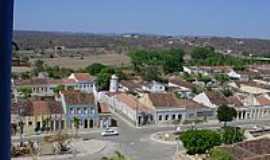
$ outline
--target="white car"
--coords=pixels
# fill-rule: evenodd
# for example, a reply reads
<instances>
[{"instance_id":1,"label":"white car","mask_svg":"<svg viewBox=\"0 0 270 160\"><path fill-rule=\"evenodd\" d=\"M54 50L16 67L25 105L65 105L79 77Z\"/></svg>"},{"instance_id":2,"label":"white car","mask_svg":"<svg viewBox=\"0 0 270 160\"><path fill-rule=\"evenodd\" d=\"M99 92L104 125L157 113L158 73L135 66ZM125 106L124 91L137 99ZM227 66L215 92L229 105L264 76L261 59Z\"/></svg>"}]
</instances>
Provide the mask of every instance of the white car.
<instances>
[{"instance_id":1,"label":"white car","mask_svg":"<svg viewBox=\"0 0 270 160\"><path fill-rule=\"evenodd\" d=\"M119 135L118 131L116 130L111 129L107 129L105 130L100 134L103 136L110 136Z\"/></svg>"},{"instance_id":2,"label":"white car","mask_svg":"<svg viewBox=\"0 0 270 160\"><path fill-rule=\"evenodd\" d=\"M181 128L182 127L177 127L176 130L177 133L180 133L182 131Z\"/></svg>"}]
</instances>

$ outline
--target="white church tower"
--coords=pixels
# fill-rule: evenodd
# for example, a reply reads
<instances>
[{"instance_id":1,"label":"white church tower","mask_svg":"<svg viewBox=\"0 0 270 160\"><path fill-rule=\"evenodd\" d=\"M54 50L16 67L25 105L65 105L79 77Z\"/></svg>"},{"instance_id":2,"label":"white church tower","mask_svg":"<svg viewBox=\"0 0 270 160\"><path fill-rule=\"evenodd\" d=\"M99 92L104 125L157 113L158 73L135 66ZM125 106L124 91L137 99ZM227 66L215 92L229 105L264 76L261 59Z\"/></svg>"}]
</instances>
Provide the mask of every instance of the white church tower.
<instances>
[{"instance_id":1,"label":"white church tower","mask_svg":"<svg viewBox=\"0 0 270 160\"><path fill-rule=\"evenodd\" d=\"M114 93L118 91L118 78L114 73L111 77L110 83L110 87L109 91L111 92L115 92Z\"/></svg>"}]
</instances>

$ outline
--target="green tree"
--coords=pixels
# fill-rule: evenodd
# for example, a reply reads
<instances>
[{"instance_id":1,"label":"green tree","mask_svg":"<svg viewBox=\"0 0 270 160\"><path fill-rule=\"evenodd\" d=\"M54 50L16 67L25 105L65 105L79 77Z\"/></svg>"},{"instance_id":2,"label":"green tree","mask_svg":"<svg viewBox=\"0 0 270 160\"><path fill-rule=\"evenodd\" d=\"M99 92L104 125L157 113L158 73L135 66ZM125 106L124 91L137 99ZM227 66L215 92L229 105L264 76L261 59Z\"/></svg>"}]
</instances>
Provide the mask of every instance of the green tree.
<instances>
[{"instance_id":1,"label":"green tree","mask_svg":"<svg viewBox=\"0 0 270 160\"><path fill-rule=\"evenodd\" d=\"M80 119L77 117L73 117L73 124L75 128L75 137L78 137L78 133L80 126Z\"/></svg>"},{"instance_id":2,"label":"green tree","mask_svg":"<svg viewBox=\"0 0 270 160\"><path fill-rule=\"evenodd\" d=\"M242 71L246 69L246 65L245 65L241 63L236 63L238 64L234 64L233 69L237 71Z\"/></svg>"},{"instance_id":3,"label":"green tree","mask_svg":"<svg viewBox=\"0 0 270 160\"><path fill-rule=\"evenodd\" d=\"M182 67L184 51L181 49L171 49L167 51L165 50L163 54L162 52L162 57L164 64L163 63L163 68L164 72L168 74L169 73L177 72L182 71Z\"/></svg>"},{"instance_id":4,"label":"green tree","mask_svg":"<svg viewBox=\"0 0 270 160\"><path fill-rule=\"evenodd\" d=\"M226 126L228 127L224 127L223 130L222 138L224 143L227 144L231 144L243 141L244 139L244 130L240 129L242 128L236 127L232 127Z\"/></svg>"},{"instance_id":5,"label":"green tree","mask_svg":"<svg viewBox=\"0 0 270 160\"><path fill-rule=\"evenodd\" d=\"M23 80L28 79L32 78L31 77L31 73L29 72L23 72L22 74L21 72L21 77Z\"/></svg>"},{"instance_id":6,"label":"green tree","mask_svg":"<svg viewBox=\"0 0 270 160\"><path fill-rule=\"evenodd\" d=\"M160 69L156 66L149 66L145 67L143 75L143 79L147 81L157 80L158 82L161 78L159 77L161 76Z\"/></svg>"},{"instance_id":7,"label":"green tree","mask_svg":"<svg viewBox=\"0 0 270 160\"><path fill-rule=\"evenodd\" d=\"M111 75L111 74L106 72L102 72L98 74L97 77L97 86L98 90L108 90L109 88L110 81Z\"/></svg>"},{"instance_id":8,"label":"green tree","mask_svg":"<svg viewBox=\"0 0 270 160\"><path fill-rule=\"evenodd\" d=\"M100 73L103 69L107 68L108 67L104 65L99 63L94 63L86 67L86 71L91 75L96 75Z\"/></svg>"},{"instance_id":9,"label":"green tree","mask_svg":"<svg viewBox=\"0 0 270 160\"><path fill-rule=\"evenodd\" d=\"M223 149L221 148L216 147L210 150L210 155L209 153L210 157L210 160L233 160L233 159L232 155Z\"/></svg>"},{"instance_id":10,"label":"green tree","mask_svg":"<svg viewBox=\"0 0 270 160\"><path fill-rule=\"evenodd\" d=\"M23 88L19 88L18 91L18 92L22 94L23 98L27 98L31 97L32 91L32 89L28 87L21 87Z\"/></svg>"},{"instance_id":11,"label":"green tree","mask_svg":"<svg viewBox=\"0 0 270 160\"><path fill-rule=\"evenodd\" d=\"M101 160L128 160L128 158L126 157L121 153L117 151L116 151L114 155L111 157L102 157Z\"/></svg>"},{"instance_id":12,"label":"green tree","mask_svg":"<svg viewBox=\"0 0 270 160\"><path fill-rule=\"evenodd\" d=\"M44 65L44 61L43 61L39 59L40 60L36 60L34 63L33 71L34 75L36 75L40 72L43 72L45 69Z\"/></svg>"},{"instance_id":13,"label":"green tree","mask_svg":"<svg viewBox=\"0 0 270 160\"><path fill-rule=\"evenodd\" d=\"M197 78L198 78L198 81L201 81L205 83L206 84L212 80L210 77L205 75L199 74Z\"/></svg>"},{"instance_id":14,"label":"green tree","mask_svg":"<svg viewBox=\"0 0 270 160\"><path fill-rule=\"evenodd\" d=\"M161 50L138 50L130 52L128 55L135 71L140 73L144 72L144 68L147 66L159 66L163 70L165 74L170 73L181 71L182 69L183 58L184 52L182 49L165 49Z\"/></svg>"},{"instance_id":15,"label":"green tree","mask_svg":"<svg viewBox=\"0 0 270 160\"><path fill-rule=\"evenodd\" d=\"M224 88L222 91L223 95L227 97L234 95L233 94L233 92L228 88Z\"/></svg>"},{"instance_id":16,"label":"green tree","mask_svg":"<svg viewBox=\"0 0 270 160\"><path fill-rule=\"evenodd\" d=\"M187 153L192 155L197 154L201 154L205 153L214 147L220 145L222 142L221 137L216 131L210 130L189 130L185 132L184 132L180 135L180 139L183 143L184 147L187 149Z\"/></svg>"},{"instance_id":17,"label":"green tree","mask_svg":"<svg viewBox=\"0 0 270 160\"><path fill-rule=\"evenodd\" d=\"M219 121L224 122L224 126L226 126L226 123L233 120L235 117L236 119L237 113L237 112L234 108L230 107L229 107L226 105L220 105L222 106L218 107L217 113L217 117Z\"/></svg>"},{"instance_id":18,"label":"green tree","mask_svg":"<svg viewBox=\"0 0 270 160\"><path fill-rule=\"evenodd\" d=\"M214 54L214 50L213 48L203 47L196 47L192 49L191 54L192 59L200 60L204 60L208 58L209 56Z\"/></svg>"},{"instance_id":19,"label":"green tree","mask_svg":"<svg viewBox=\"0 0 270 160\"><path fill-rule=\"evenodd\" d=\"M59 94L59 92L65 90L65 86L63 85L59 85L53 89L53 91L55 94Z\"/></svg>"},{"instance_id":20,"label":"green tree","mask_svg":"<svg viewBox=\"0 0 270 160\"><path fill-rule=\"evenodd\" d=\"M220 84L224 84L224 83L229 81L230 79L228 75L224 74L219 74L215 76L215 79L220 82L222 83Z\"/></svg>"}]
</instances>

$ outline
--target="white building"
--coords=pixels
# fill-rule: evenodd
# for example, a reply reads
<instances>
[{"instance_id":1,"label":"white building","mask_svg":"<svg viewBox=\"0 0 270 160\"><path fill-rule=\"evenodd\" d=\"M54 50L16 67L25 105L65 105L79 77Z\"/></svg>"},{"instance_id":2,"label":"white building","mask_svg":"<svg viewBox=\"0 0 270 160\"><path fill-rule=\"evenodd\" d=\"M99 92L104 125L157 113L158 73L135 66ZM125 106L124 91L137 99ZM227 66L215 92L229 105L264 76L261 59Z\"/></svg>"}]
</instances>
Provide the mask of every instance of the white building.
<instances>
[{"instance_id":1,"label":"white building","mask_svg":"<svg viewBox=\"0 0 270 160\"><path fill-rule=\"evenodd\" d=\"M165 85L159 82L155 81L150 81L152 82L145 83L142 87L143 90L146 91L154 93L163 92L165 92L166 87L165 86Z\"/></svg>"},{"instance_id":2,"label":"white building","mask_svg":"<svg viewBox=\"0 0 270 160\"><path fill-rule=\"evenodd\" d=\"M228 78L235 79L239 79L237 80L241 79L241 75L237 73L233 70L232 70L228 73L226 74L230 77Z\"/></svg>"},{"instance_id":3,"label":"white building","mask_svg":"<svg viewBox=\"0 0 270 160\"><path fill-rule=\"evenodd\" d=\"M111 76L110 85L109 91L114 93L118 91L118 86L119 88L118 83L118 77L114 74Z\"/></svg>"},{"instance_id":4,"label":"white building","mask_svg":"<svg viewBox=\"0 0 270 160\"><path fill-rule=\"evenodd\" d=\"M75 80L76 84L74 89L76 90L80 90L80 91L88 93L92 93L93 91L93 90L95 83L95 77L90 76L88 73L72 73L68 78L68 79Z\"/></svg>"},{"instance_id":5,"label":"white building","mask_svg":"<svg viewBox=\"0 0 270 160\"><path fill-rule=\"evenodd\" d=\"M94 88L95 82L95 78L91 76L87 73L73 73L67 78L69 79L64 79L56 80L47 78L49 77L45 77L43 76L25 80L14 80L12 83L12 88L13 92L16 98L22 94L17 91L23 88L30 88L32 91L31 95L34 96L54 96L54 89L59 86L62 85L67 89L67 88L71 87L77 90L88 93L92 93Z\"/></svg>"}]
</instances>

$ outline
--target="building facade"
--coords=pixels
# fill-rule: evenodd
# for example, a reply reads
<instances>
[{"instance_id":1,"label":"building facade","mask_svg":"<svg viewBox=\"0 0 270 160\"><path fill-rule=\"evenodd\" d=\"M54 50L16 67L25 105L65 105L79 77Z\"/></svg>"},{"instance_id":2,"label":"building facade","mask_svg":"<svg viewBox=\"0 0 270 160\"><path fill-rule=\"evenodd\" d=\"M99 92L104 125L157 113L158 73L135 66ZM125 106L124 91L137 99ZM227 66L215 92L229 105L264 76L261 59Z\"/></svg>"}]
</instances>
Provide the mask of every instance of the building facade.
<instances>
[{"instance_id":1,"label":"building facade","mask_svg":"<svg viewBox=\"0 0 270 160\"><path fill-rule=\"evenodd\" d=\"M96 102L93 94L89 94L87 93L74 90L69 90L71 91L64 91L60 93L61 101L64 108L65 116L66 114L66 119L67 127L69 128L73 128L74 126L74 119L75 117L79 119L80 119L80 128L86 128L84 129L99 127L99 122L98 124L99 117L98 115Z\"/></svg>"}]
</instances>

